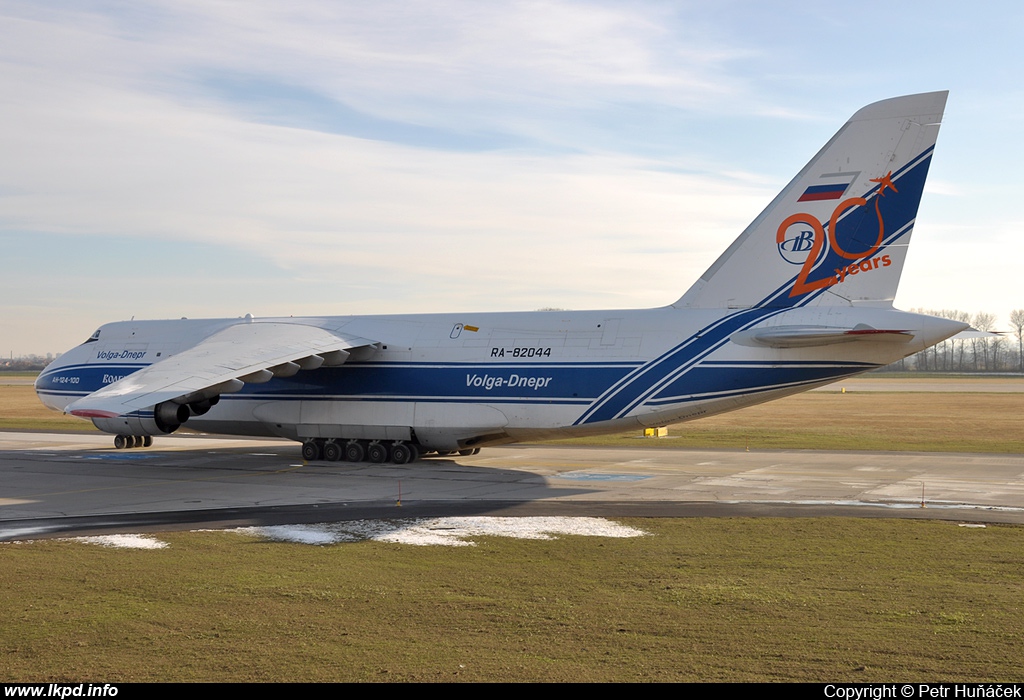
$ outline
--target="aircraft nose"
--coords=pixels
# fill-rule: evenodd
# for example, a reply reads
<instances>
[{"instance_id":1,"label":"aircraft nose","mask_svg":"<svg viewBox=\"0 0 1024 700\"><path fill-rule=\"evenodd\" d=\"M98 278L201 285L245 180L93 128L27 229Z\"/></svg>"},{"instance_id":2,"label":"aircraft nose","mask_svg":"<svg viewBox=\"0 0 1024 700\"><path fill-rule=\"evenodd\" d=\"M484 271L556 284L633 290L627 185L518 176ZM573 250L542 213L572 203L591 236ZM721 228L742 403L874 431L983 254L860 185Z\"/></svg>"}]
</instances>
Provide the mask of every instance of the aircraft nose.
<instances>
[{"instance_id":1,"label":"aircraft nose","mask_svg":"<svg viewBox=\"0 0 1024 700\"><path fill-rule=\"evenodd\" d=\"M46 385L49 383L44 370L36 379L34 383L34 388L38 398L47 408L59 410L57 406L54 405L50 398L44 390Z\"/></svg>"},{"instance_id":2,"label":"aircraft nose","mask_svg":"<svg viewBox=\"0 0 1024 700\"><path fill-rule=\"evenodd\" d=\"M62 410L62 407L56 404L52 395L47 392L47 388L52 384L52 376L48 373L49 367L38 375L34 383L34 388L38 398L46 407L55 410Z\"/></svg>"},{"instance_id":3,"label":"aircraft nose","mask_svg":"<svg viewBox=\"0 0 1024 700\"><path fill-rule=\"evenodd\" d=\"M74 357L70 351L46 367L37 377L34 383L34 388L39 399L48 408L59 411L63 411L65 407L74 397L68 394L69 389L78 389L78 376L67 376L67 372L62 371Z\"/></svg>"}]
</instances>

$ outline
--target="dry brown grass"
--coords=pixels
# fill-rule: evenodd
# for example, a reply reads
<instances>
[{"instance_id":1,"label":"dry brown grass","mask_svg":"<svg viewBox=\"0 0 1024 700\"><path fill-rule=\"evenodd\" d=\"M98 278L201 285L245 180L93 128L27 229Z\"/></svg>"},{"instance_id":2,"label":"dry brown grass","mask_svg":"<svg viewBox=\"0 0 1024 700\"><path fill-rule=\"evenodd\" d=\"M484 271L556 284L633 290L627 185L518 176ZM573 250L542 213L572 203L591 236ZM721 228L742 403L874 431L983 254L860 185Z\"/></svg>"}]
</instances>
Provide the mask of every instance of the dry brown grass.
<instances>
[{"instance_id":1,"label":"dry brown grass","mask_svg":"<svg viewBox=\"0 0 1024 700\"><path fill-rule=\"evenodd\" d=\"M682 448L819 449L1024 453L1024 393L915 392L810 392L724 414L672 426L669 439L638 440L641 430L616 435L558 441L554 444L675 447ZM0 384L0 428L47 430L95 430L91 423L44 408L29 385L14 386Z\"/></svg>"},{"instance_id":2,"label":"dry brown grass","mask_svg":"<svg viewBox=\"0 0 1024 700\"><path fill-rule=\"evenodd\" d=\"M65 415L47 408L41 403L31 385L0 385L0 428L26 430L46 430L61 431L66 430L83 431L96 431L91 422Z\"/></svg>"},{"instance_id":3,"label":"dry brown grass","mask_svg":"<svg viewBox=\"0 0 1024 700\"><path fill-rule=\"evenodd\" d=\"M231 533L167 533L168 550L126 551L58 541L0 545L0 674L7 681L664 681L973 682L1018 680L1024 637L1024 572L1019 527L962 528L942 522L835 519L721 519L626 520L653 536L621 540L580 536L540 542L481 537L478 547L421 547L369 542L321 546L261 542Z\"/></svg>"},{"instance_id":4,"label":"dry brown grass","mask_svg":"<svg viewBox=\"0 0 1024 700\"><path fill-rule=\"evenodd\" d=\"M761 449L825 449L1024 453L1024 393L894 393L872 392L854 393L810 392L729 413L672 426L669 434L677 439L636 439L639 431L624 435L583 440L588 444L627 445L649 444L661 447L717 447Z\"/></svg>"}]
</instances>

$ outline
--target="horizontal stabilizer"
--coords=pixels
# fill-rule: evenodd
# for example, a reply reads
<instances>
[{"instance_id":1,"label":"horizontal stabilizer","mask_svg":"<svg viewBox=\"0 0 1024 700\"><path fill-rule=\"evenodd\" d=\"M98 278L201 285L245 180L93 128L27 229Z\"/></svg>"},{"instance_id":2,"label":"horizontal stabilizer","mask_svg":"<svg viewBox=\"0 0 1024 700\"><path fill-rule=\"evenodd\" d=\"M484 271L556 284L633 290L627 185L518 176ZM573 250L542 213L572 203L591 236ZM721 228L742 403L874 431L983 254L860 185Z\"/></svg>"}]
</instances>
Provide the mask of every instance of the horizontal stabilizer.
<instances>
[{"instance_id":1,"label":"horizontal stabilizer","mask_svg":"<svg viewBox=\"0 0 1024 700\"><path fill-rule=\"evenodd\" d=\"M240 390L245 383L260 383L276 376L290 376L302 369L336 365L348 358L347 350L374 345L375 341L353 336L345 336L312 326L277 322L255 323L238 323L214 334L192 347L129 375L68 405L64 412L87 418L110 418L149 408L167 401L182 404Z\"/></svg>"},{"instance_id":2,"label":"horizontal stabilizer","mask_svg":"<svg viewBox=\"0 0 1024 700\"><path fill-rule=\"evenodd\" d=\"M972 328L968 328L947 339L952 341L975 340L981 339L1000 338L1005 334L1001 332L983 331Z\"/></svg>"},{"instance_id":3,"label":"horizontal stabilizer","mask_svg":"<svg viewBox=\"0 0 1024 700\"><path fill-rule=\"evenodd\" d=\"M734 334L731 339L740 345L782 348L811 347L861 341L907 343L913 338L913 334L906 330L886 329L877 329L861 324L851 329L822 326L782 326L765 329L753 329Z\"/></svg>"}]
</instances>

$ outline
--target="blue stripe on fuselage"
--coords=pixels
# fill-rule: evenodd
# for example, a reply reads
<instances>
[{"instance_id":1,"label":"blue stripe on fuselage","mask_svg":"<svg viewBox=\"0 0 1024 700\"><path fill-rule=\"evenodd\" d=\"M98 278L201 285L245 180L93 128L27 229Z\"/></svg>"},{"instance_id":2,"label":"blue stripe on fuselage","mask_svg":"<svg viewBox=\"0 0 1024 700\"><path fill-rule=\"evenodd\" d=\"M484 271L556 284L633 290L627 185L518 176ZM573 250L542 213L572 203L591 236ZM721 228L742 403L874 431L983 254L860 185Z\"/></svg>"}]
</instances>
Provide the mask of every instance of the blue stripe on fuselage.
<instances>
[{"instance_id":1,"label":"blue stripe on fuselage","mask_svg":"<svg viewBox=\"0 0 1024 700\"><path fill-rule=\"evenodd\" d=\"M446 364L350 363L337 368L323 368L258 385L246 385L237 396L256 395L269 399L295 397L342 397L369 400L379 397L415 399L457 398L484 401L495 399L559 400L592 401L609 385L617 381L634 367L636 363L510 364Z\"/></svg>"},{"instance_id":2,"label":"blue stripe on fuselage","mask_svg":"<svg viewBox=\"0 0 1024 700\"><path fill-rule=\"evenodd\" d=\"M616 382L636 366L637 362L474 363L351 363L335 368L322 368L285 378L276 378L264 384L246 384L238 394L225 395L221 398L336 398L372 400L378 397L409 400L467 399L476 401L524 399L530 401L544 400L587 404L594 400L607 386ZM120 378L140 369L145 365L74 365L50 371L36 386L40 394L84 396L108 385L114 377Z\"/></svg>"},{"instance_id":3,"label":"blue stripe on fuselage","mask_svg":"<svg viewBox=\"0 0 1024 700\"><path fill-rule=\"evenodd\" d=\"M79 364L44 370L36 379L35 386L37 393L59 395L77 394L88 395L149 365L143 364Z\"/></svg>"},{"instance_id":4,"label":"blue stripe on fuselage","mask_svg":"<svg viewBox=\"0 0 1024 700\"><path fill-rule=\"evenodd\" d=\"M625 414L658 388L671 376L718 348L734 333L782 311L778 309L750 309L733 314L699 331L682 344L634 372L626 382L606 392L602 399L584 413L574 424L599 422L613 419Z\"/></svg>"},{"instance_id":5,"label":"blue stripe on fuselage","mask_svg":"<svg viewBox=\"0 0 1024 700\"><path fill-rule=\"evenodd\" d=\"M691 368L683 375L671 382L648 402L652 405L659 405L707 398L712 395L741 394L759 387L764 389L834 380L876 368L878 364L854 362L846 363L808 363L778 366L768 363L739 365L724 362L720 363L703 363Z\"/></svg>"}]
</instances>

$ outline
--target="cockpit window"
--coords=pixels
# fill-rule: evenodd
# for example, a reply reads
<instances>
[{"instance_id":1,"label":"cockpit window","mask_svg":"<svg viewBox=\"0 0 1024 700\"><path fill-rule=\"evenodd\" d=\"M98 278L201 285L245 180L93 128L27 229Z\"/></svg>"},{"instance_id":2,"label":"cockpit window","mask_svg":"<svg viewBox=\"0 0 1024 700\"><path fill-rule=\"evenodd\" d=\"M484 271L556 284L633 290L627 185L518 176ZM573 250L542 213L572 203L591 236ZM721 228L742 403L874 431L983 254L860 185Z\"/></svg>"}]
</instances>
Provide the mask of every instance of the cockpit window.
<instances>
[{"instance_id":1,"label":"cockpit window","mask_svg":"<svg viewBox=\"0 0 1024 700\"><path fill-rule=\"evenodd\" d=\"M98 341L101 332L98 328L92 335L84 344L85 344Z\"/></svg>"}]
</instances>

